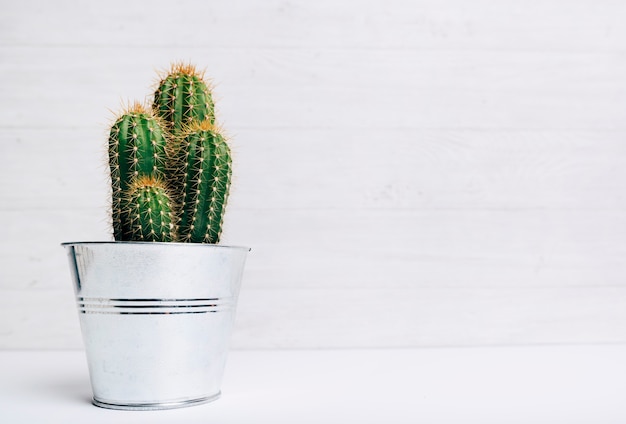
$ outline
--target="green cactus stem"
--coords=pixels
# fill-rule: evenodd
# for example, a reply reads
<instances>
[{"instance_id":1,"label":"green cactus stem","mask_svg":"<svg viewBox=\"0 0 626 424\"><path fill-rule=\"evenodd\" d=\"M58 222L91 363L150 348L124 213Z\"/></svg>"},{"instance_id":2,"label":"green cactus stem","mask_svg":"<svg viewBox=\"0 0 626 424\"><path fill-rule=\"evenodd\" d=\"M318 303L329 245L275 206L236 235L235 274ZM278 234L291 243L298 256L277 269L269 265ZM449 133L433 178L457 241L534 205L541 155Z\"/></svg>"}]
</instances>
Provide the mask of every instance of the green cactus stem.
<instances>
[{"instance_id":1,"label":"green cactus stem","mask_svg":"<svg viewBox=\"0 0 626 424\"><path fill-rule=\"evenodd\" d=\"M132 183L122 200L122 220L128 224L128 233L124 234L123 240L170 242L175 240L174 227L174 207L170 196L163 182L151 176L143 176Z\"/></svg>"},{"instance_id":2,"label":"green cactus stem","mask_svg":"<svg viewBox=\"0 0 626 424\"><path fill-rule=\"evenodd\" d=\"M152 115L152 111L136 102L119 116L111 127L108 145L109 164L112 182L112 215L114 235L116 240L123 240L124 235L129 232L121 218L121 202L125 192L129 189L133 181L143 176L152 176L158 178L165 177L167 150L167 137L158 118Z\"/></svg>"},{"instance_id":3,"label":"green cactus stem","mask_svg":"<svg viewBox=\"0 0 626 424\"><path fill-rule=\"evenodd\" d=\"M232 165L230 149L217 127L209 119L202 122L194 122L181 138L181 161L183 165L181 169L183 194L181 205L181 215L179 225L179 236L182 241L200 243L218 243L221 234L223 217L231 181Z\"/></svg>"},{"instance_id":4,"label":"green cactus stem","mask_svg":"<svg viewBox=\"0 0 626 424\"><path fill-rule=\"evenodd\" d=\"M203 78L203 73L197 71L193 65L182 63L175 63L168 74L161 80L155 93L153 107L156 115L160 116L166 123L169 131L178 137L192 121L199 121L210 120L211 124L215 122L214 105L209 87Z\"/></svg>"}]
</instances>

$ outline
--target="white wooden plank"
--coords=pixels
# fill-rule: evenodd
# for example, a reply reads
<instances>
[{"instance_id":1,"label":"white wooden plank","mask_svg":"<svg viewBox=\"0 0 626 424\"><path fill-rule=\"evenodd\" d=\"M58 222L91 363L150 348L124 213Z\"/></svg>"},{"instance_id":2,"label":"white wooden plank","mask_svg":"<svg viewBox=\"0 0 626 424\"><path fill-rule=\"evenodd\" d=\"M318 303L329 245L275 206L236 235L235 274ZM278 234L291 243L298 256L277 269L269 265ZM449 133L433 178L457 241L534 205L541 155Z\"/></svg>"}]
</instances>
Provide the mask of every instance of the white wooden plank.
<instances>
[{"instance_id":1,"label":"white wooden plank","mask_svg":"<svg viewBox=\"0 0 626 424\"><path fill-rule=\"evenodd\" d=\"M71 285L67 283L65 287L52 290L2 290L0 318L0 349L77 349L82 348L82 342L74 294Z\"/></svg>"},{"instance_id":2,"label":"white wooden plank","mask_svg":"<svg viewBox=\"0 0 626 424\"><path fill-rule=\"evenodd\" d=\"M622 211L531 210L524 211L490 210L398 210L269 210L233 209L226 219L222 243L253 247L247 265L247 284L254 288L429 288L452 287L466 288L499 287L625 287L626 225ZM101 211L88 211L16 211L0 212L0 220L10 223L0 247L0 289L30 288L34 290L64 287L68 284L66 256L58 244L65 241L110 240Z\"/></svg>"},{"instance_id":3,"label":"white wooden plank","mask_svg":"<svg viewBox=\"0 0 626 424\"><path fill-rule=\"evenodd\" d=\"M110 192L108 172L108 162L106 150L107 134L104 129L95 128L91 129L39 130L26 129L0 130L0 154L6 165L0 171L0 210L21 210L26 209L45 210L66 209L71 210L108 209Z\"/></svg>"},{"instance_id":4,"label":"white wooden plank","mask_svg":"<svg viewBox=\"0 0 626 424\"><path fill-rule=\"evenodd\" d=\"M626 324L626 288L545 289L541 288L481 289L321 289L252 289L243 285L232 344L233 349L268 348L323 348L453 346L580 343L626 343L623 329ZM73 293L69 287L52 290L5 290L0 298L0 349L81 348L81 339Z\"/></svg>"},{"instance_id":5,"label":"white wooden plank","mask_svg":"<svg viewBox=\"0 0 626 424\"><path fill-rule=\"evenodd\" d=\"M399 130L340 129L296 131L285 129L242 129L233 131L231 143L234 154L234 183L229 209L460 209L558 209L601 210L626 208L626 132L622 131ZM57 129L6 129L0 129L0 154L5 163L0 172L0 210L39 209L61 210L106 209L108 205L108 171L104 151L107 136L105 128Z\"/></svg>"},{"instance_id":6,"label":"white wooden plank","mask_svg":"<svg viewBox=\"0 0 626 424\"><path fill-rule=\"evenodd\" d=\"M400 209L603 209L624 208L626 199L623 195L626 178L626 147L622 131L507 131L355 130L342 128L336 130L278 131L238 130L233 139L236 178L233 190L232 206L244 208L300 208L321 209L362 208Z\"/></svg>"},{"instance_id":7,"label":"white wooden plank","mask_svg":"<svg viewBox=\"0 0 626 424\"><path fill-rule=\"evenodd\" d=\"M621 22L626 6L618 0L564 2L560 0L504 1L423 0L416 2L410 0L340 1L327 0L312 2L305 0L244 2L180 0L175 7L163 0L144 2L112 0L95 4L71 0L48 2L37 0L24 0L5 4L0 17L0 41L5 44L36 45L107 45L140 47L197 45L204 46L288 46L292 47L309 46L376 48L471 49L622 50L625 46L626 32Z\"/></svg>"},{"instance_id":8,"label":"white wooden plank","mask_svg":"<svg viewBox=\"0 0 626 424\"><path fill-rule=\"evenodd\" d=\"M234 344L239 347L251 346L269 348L371 347L380 346L455 346L553 343L620 343L626 341L623 330L626 320L626 312L623 307L626 296L624 288L582 289L521 289L491 289L478 290L440 289L393 290L385 289L365 290L314 289L302 290L246 290L242 292Z\"/></svg>"},{"instance_id":9,"label":"white wooden plank","mask_svg":"<svg viewBox=\"0 0 626 424\"><path fill-rule=\"evenodd\" d=\"M378 128L605 129L625 128L621 108L626 101L626 61L620 53L524 52L509 51L481 52L388 50L384 51L356 50L260 50L200 49L180 50L175 48L147 49L137 53L131 48L28 48L2 47L0 53L5 58L0 65L0 77L12 83L0 86L4 104L0 127L50 127L105 126L123 100L145 99L151 95L156 69L163 68L186 53L201 67L206 67L217 83L218 115L228 128Z\"/></svg>"},{"instance_id":10,"label":"white wooden plank","mask_svg":"<svg viewBox=\"0 0 626 424\"><path fill-rule=\"evenodd\" d=\"M62 210L44 210L16 210L0 213L3 221L6 225L0 245L0 261L3 265L0 269L0 292L12 288L39 290L63 287L70 285L66 256L59 243L88 240L112 240L111 232L105 210L97 209L83 209L72 213Z\"/></svg>"},{"instance_id":11,"label":"white wooden plank","mask_svg":"<svg viewBox=\"0 0 626 424\"><path fill-rule=\"evenodd\" d=\"M224 235L224 243L249 245L253 248L247 267L250 277L249 283L257 287L374 287L381 288L404 287L488 287L623 286L626 227L622 211L554 211L544 210L510 211L489 210L423 211L358 210L350 211L251 211L232 211L227 220Z\"/></svg>"}]
</instances>

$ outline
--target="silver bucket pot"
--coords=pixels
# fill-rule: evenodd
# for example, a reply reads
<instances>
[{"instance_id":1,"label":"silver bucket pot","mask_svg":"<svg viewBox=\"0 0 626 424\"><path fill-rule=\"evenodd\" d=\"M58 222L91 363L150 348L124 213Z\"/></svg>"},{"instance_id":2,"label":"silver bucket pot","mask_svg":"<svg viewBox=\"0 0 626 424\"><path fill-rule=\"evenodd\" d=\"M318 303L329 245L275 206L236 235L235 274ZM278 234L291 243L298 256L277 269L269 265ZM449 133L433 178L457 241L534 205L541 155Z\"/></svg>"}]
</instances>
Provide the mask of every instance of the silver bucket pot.
<instances>
[{"instance_id":1,"label":"silver bucket pot","mask_svg":"<svg viewBox=\"0 0 626 424\"><path fill-rule=\"evenodd\" d=\"M243 270L248 248L184 243L100 242L63 243L68 252L93 393L93 404L106 408L135 410L164 409L195 405L218 399Z\"/></svg>"}]
</instances>

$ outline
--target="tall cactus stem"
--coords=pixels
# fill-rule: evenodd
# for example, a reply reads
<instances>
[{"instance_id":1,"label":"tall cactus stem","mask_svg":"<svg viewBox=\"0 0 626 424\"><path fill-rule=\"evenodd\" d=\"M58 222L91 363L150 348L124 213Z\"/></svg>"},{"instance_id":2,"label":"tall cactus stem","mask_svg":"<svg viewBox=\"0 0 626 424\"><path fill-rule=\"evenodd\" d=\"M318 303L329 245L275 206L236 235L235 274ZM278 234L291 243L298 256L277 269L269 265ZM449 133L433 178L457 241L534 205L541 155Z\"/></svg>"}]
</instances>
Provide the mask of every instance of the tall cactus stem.
<instances>
[{"instance_id":1,"label":"tall cactus stem","mask_svg":"<svg viewBox=\"0 0 626 424\"><path fill-rule=\"evenodd\" d=\"M116 240L123 240L128 231L121 217L121 202L125 192L129 189L133 181L143 176L151 176L157 178L165 178L168 145L167 136L158 118L154 116L150 110L139 103L135 103L122 113L111 127L108 145L109 164L112 182L112 215L114 235Z\"/></svg>"},{"instance_id":2,"label":"tall cactus stem","mask_svg":"<svg viewBox=\"0 0 626 424\"><path fill-rule=\"evenodd\" d=\"M181 175L183 194L181 204L181 216L179 226L179 235L182 241L201 243L218 243L221 235L223 217L230 187L232 171L231 150L217 127L209 119L202 122L194 122L181 138L182 147L180 160L183 165L181 169Z\"/></svg>"}]
</instances>

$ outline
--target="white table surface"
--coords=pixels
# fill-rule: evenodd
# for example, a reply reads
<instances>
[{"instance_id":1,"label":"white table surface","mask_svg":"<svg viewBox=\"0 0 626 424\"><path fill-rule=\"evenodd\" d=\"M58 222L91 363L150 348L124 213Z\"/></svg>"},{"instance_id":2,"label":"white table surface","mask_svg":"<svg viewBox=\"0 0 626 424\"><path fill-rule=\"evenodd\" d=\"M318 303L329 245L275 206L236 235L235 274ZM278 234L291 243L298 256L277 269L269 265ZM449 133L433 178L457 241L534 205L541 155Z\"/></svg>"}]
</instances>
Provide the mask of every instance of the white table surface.
<instances>
[{"instance_id":1,"label":"white table surface","mask_svg":"<svg viewBox=\"0 0 626 424\"><path fill-rule=\"evenodd\" d=\"M626 345L600 345L596 346L567 346L343 350L231 351L223 388L223 397L213 403L175 410L138 412L106 410L91 405L87 368L83 351L0 351L0 423L91 423L221 423L325 424L340 423L446 423L619 424L626 423Z\"/></svg>"}]
</instances>

